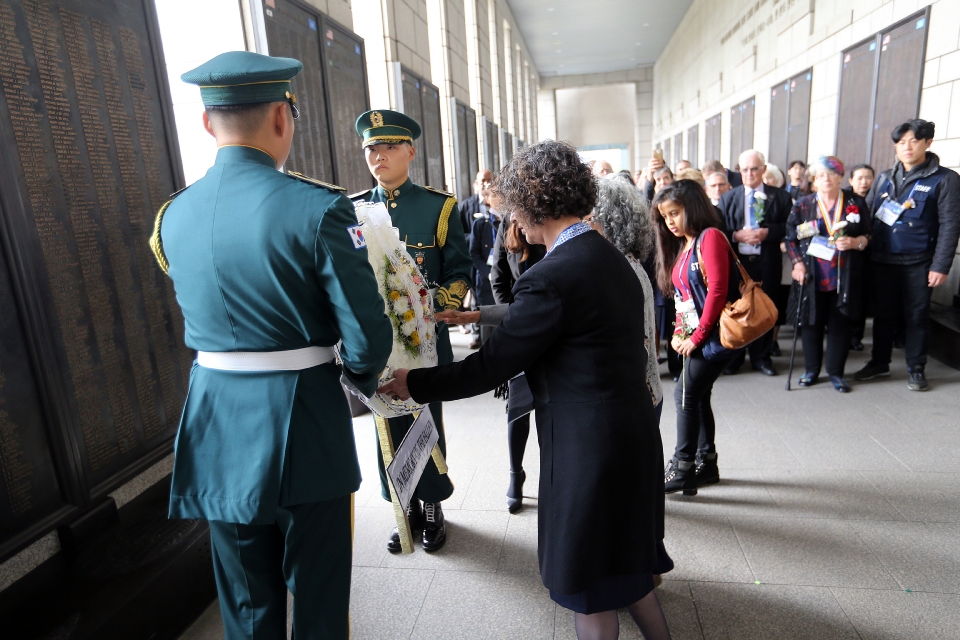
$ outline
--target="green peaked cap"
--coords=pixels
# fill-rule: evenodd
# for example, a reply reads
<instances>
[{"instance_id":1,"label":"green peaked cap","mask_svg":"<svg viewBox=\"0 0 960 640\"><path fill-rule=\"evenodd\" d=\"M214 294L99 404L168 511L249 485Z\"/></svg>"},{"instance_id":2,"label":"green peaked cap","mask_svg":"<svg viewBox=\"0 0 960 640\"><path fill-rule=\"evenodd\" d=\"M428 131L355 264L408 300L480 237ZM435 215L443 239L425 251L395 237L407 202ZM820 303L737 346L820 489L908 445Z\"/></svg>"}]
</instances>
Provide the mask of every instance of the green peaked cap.
<instances>
[{"instance_id":1,"label":"green peaked cap","mask_svg":"<svg viewBox=\"0 0 960 640\"><path fill-rule=\"evenodd\" d=\"M421 136L421 128L418 122L405 114L396 111L385 109L366 111L358 117L355 126L357 133L362 139L362 148L377 144L384 144L406 142L411 142Z\"/></svg>"},{"instance_id":2,"label":"green peaked cap","mask_svg":"<svg viewBox=\"0 0 960 640\"><path fill-rule=\"evenodd\" d=\"M273 57L246 51L232 51L218 55L196 68L181 75L181 79L186 83L199 85L203 104L207 106L221 106L251 104L291 100L295 103L295 98L291 92L291 79L304 68L301 62L293 58Z\"/></svg>"}]
</instances>

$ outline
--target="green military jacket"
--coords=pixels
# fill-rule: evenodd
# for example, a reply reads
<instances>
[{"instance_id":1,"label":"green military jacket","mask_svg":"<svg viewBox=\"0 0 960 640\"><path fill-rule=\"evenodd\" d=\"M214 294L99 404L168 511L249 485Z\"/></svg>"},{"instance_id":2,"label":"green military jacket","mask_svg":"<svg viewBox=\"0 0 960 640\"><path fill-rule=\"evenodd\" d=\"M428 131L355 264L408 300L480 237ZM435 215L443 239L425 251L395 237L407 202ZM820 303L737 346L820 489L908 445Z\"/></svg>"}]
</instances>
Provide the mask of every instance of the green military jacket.
<instances>
[{"instance_id":1,"label":"green military jacket","mask_svg":"<svg viewBox=\"0 0 960 640\"><path fill-rule=\"evenodd\" d=\"M392 328L360 235L353 207L336 186L302 180L276 171L274 160L263 151L245 146L222 146L210 171L160 210L152 244L162 266L169 272L185 319L187 347L204 351L281 351L313 346L340 346L344 370L364 393L371 393L392 349ZM353 492L359 487L360 475L349 408L340 383L341 367L332 362L301 371L237 372L194 366L176 443L169 516L255 524L274 523L277 507L326 500Z\"/></svg>"},{"instance_id":2,"label":"green military jacket","mask_svg":"<svg viewBox=\"0 0 960 640\"><path fill-rule=\"evenodd\" d=\"M469 289L468 284L472 263L467 247L456 205L456 198L448 193L414 184L409 178L399 187L389 192L380 186L349 196L354 201L384 202L390 214L393 224L399 231L400 240L405 243L408 252L424 273L431 287L436 289L435 304L436 309L458 309ZM440 322L437 329L438 361L443 364L454 360L447 325Z\"/></svg>"}]
</instances>

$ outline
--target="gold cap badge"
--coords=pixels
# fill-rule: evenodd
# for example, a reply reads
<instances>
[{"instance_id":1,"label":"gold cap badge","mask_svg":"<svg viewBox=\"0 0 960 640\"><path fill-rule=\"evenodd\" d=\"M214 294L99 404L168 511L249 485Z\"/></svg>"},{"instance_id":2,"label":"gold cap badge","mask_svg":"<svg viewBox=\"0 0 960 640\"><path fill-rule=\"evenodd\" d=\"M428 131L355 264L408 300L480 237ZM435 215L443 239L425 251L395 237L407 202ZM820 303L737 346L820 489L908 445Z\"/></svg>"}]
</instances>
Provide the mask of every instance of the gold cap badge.
<instances>
[{"instance_id":1,"label":"gold cap badge","mask_svg":"<svg viewBox=\"0 0 960 640\"><path fill-rule=\"evenodd\" d=\"M371 126L375 128L384 126L384 122L382 114L377 111L373 111L370 115Z\"/></svg>"}]
</instances>

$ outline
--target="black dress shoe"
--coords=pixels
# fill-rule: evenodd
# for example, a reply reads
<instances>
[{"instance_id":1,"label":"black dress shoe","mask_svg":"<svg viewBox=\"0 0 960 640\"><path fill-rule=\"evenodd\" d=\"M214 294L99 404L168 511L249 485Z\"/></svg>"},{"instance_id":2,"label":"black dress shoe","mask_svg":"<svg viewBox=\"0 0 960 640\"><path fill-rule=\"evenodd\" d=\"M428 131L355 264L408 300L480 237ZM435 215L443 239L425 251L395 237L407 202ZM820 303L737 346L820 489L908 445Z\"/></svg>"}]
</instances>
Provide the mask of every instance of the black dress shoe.
<instances>
[{"instance_id":1,"label":"black dress shoe","mask_svg":"<svg viewBox=\"0 0 960 640\"><path fill-rule=\"evenodd\" d=\"M864 346L861 340L857 338L853 338L851 341L851 350L856 351L863 351Z\"/></svg>"},{"instance_id":2,"label":"black dress shoe","mask_svg":"<svg viewBox=\"0 0 960 640\"><path fill-rule=\"evenodd\" d=\"M509 513L516 513L522 507L523 490L523 486L526 477L525 472L522 470L518 472L510 472L510 483L507 494L507 505Z\"/></svg>"},{"instance_id":3,"label":"black dress shoe","mask_svg":"<svg viewBox=\"0 0 960 640\"><path fill-rule=\"evenodd\" d=\"M407 515L412 534L416 534L424 529L424 514L420 504L420 500L412 499L407 511ZM398 553L402 551L402 547L398 528L394 527L388 539L387 548L390 553Z\"/></svg>"},{"instance_id":4,"label":"black dress shoe","mask_svg":"<svg viewBox=\"0 0 960 640\"><path fill-rule=\"evenodd\" d=\"M813 385L817 383L819 378L819 374L810 372L807 372L799 379L798 384L803 387L808 387Z\"/></svg>"},{"instance_id":5,"label":"black dress shoe","mask_svg":"<svg viewBox=\"0 0 960 640\"><path fill-rule=\"evenodd\" d=\"M764 362L759 365L754 367L755 370L760 372L768 376L776 376L777 374L776 370L773 368L772 363L768 362Z\"/></svg>"},{"instance_id":6,"label":"black dress shoe","mask_svg":"<svg viewBox=\"0 0 960 640\"><path fill-rule=\"evenodd\" d=\"M843 393L848 393L851 391L851 387L843 377L839 376L829 376L830 380L837 391Z\"/></svg>"},{"instance_id":7,"label":"black dress shoe","mask_svg":"<svg viewBox=\"0 0 960 640\"><path fill-rule=\"evenodd\" d=\"M665 479L664 491L668 494L682 491L684 496L692 496L697 494L697 482L695 465L695 461L680 461L673 457L670 461L665 471Z\"/></svg>"},{"instance_id":8,"label":"black dress shoe","mask_svg":"<svg viewBox=\"0 0 960 640\"><path fill-rule=\"evenodd\" d=\"M428 503L424 502L424 508L425 522L422 537L422 546L425 551L431 552L436 551L444 546L446 539L444 519L442 508L440 503Z\"/></svg>"},{"instance_id":9,"label":"black dress shoe","mask_svg":"<svg viewBox=\"0 0 960 640\"><path fill-rule=\"evenodd\" d=\"M875 363L872 359L861 369L854 374L854 379L858 381L865 381L874 379L880 377L886 377L890 376L889 364Z\"/></svg>"},{"instance_id":10,"label":"black dress shoe","mask_svg":"<svg viewBox=\"0 0 960 640\"><path fill-rule=\"evenodd\" d=\"M697 487L719 483L720 479L717 461L717 456L716 452L702 455L698 454L695 467L696 483Z\"/></svg>"},{"instance_id":11,"label":"black dress shoe","mask_svg":"<svg viewBox=\"0 0 960 640\"><path fill-rule=\"evenodd\" d=\"M728 376L732 375L736 375L739 371L739 367L729 367L725 369L724 369L722 373L724 375Z\"/></svg>"}]
</instances>

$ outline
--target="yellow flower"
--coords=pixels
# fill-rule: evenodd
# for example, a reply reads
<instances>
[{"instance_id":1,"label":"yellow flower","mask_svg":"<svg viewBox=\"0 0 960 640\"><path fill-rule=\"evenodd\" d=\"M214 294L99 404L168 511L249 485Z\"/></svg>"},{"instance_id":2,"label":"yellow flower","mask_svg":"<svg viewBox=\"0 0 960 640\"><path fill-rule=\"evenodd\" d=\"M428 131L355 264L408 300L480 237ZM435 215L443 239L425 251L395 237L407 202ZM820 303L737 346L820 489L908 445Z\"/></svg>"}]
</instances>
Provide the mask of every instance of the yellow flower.
<instances>
[{"instance_id":1,"label":"yellow flower","mask_svg":"<svg viewBox=\"0 0 960 640\"><path fill-rule=\"evenodd\" d=\"M414 319L415 318L415 314L413 310L409 310L403 314L403 318L404 322L408 322Z\"/></svg>"},{"instance_id":2,"label":"yellow flower","mask_svg":"<svg viewBox=\"0 0 960 640\"><path fill-rule=\"evenodd\" d=\"M390 299L394 301L398 300L401 296L400 292L398 291L390 291L389 295Z\"/></svg>"},{"instance_id":3,"label":"yellow flower","mask_svg":"<svg viewBox=\"0 0 960 640\"><path fill-rule=\"evenodd\" d=\"M414 346L419 346L420 342L420 339L417 331L415 331L410 335L411 343Z\"/></svg>"}]
</instances>

